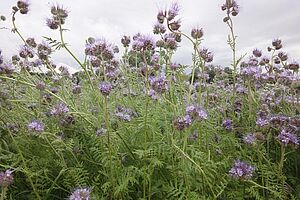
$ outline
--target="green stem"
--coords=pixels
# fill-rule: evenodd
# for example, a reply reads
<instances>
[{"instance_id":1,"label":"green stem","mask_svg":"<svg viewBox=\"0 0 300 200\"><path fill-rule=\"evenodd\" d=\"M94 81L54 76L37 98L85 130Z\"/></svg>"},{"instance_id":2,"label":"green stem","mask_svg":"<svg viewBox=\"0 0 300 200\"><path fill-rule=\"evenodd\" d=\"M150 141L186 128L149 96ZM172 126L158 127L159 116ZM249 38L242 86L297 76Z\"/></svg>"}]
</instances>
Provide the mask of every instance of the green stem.
<instances>
[{"instance_id":1,"label":"green stem","mask_svg":"<svg viewBox=\"0 0 300 200\"><path fill-rule=\"evenodd\" d=\"M16 147L19 154L21 158L21 160L23 164L25 171L28 173L28 169L26 164L25 159L23 156L22 152L14 138L11 132L9 131L8 131L11 138L13 142ZM41 200L41 198L37 191L37 189L36 189L32 180L30 174L28 174L28 178L29 181L31 186L32 187L35 194L38 200Z\"/></svg>"}]
</instances>

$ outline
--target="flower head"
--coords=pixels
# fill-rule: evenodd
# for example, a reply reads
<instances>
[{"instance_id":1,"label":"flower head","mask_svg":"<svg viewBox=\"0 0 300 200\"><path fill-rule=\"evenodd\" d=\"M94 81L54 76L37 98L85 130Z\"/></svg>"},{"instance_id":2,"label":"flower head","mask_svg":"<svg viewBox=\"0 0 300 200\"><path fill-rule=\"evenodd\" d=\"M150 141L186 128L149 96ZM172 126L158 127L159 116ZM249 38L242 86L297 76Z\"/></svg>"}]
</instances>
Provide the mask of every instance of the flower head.
<instances>
[{"instance_id":1,"label":"flower head","mask_svg":"<svg viewBox=\"0 0 300 200\"><path fill-rule=\"evenodd\" d=\"M253 173L255 169L254 167L242 161L238 160L236 160L233 167L230 169L229 173L233 178L241 180L246 180L250 179L253 175Z\"/></svg>"},{"instance_id":2,"label":"flower head","mask_svg":"<svg viewBox=\"0 0 300 200\"><path fill-rule=\"evenodd\" d=\"M50 112L51 115L56 116L60 116L64 114L69 112L69 108L62 102L61 102L57 104L52 108L52 110Z\"/></svg>"},{"instance_id":3,"label":"flower head","mask_svg":"<svg viewBox=\"0 0 300 200\"><path fill-rule=\"evenodd\" d=\"M167 13L168 15L167 14L167 19L170 21L174 19L179 13L180 9L179 5L177 3L173 3L170 7Z\"/></svg>"},{"instance_id":4,"label":"flower head","mask_svg":"<svg viewBox=\"0 0 300 200\"><path fill-rule=\"evenodd\" d=\"M164 75L160 75L157 77L150 77L150 85L153 90L158 93L163 93L168 90L168 81L167 81L165 76Z\"/></svg>"},{"instance_id":5,"label":"flower head","mask_svg":"<svg viewBox=\"0 0 300 200\"><path fill-rule=\"evenodd\" d=\"M222 126L227 130L231 130L232 128L232 120L230 119L226 119L222 122Z\"/></svg>"},{"instance_id":6,"label":"flower head","mask_svg":"<svg viewBox=\"0 0 300 200\"><path fill-rule=\"evenodd\" d=\"M133 42L132 46L134 50L140 51L153 50L156 46L156 44L153 38L147 35L138 34L133 37Z\"/></svg>"},{"instance_id":7,"label":"flower head","mask_svg":"<svg viewBox=\"0 0 300 200\"><path fill-rule=\"evenodd\" d=\"M249 134L243 137L243 141L245 144L252 145L256 142L256 138L254 134Z\"/></svg>"},{"instance_id":8,"label":"flower head","mask_svg":"<svg viewBox=\"0 0 300 200\"><path fill-rule=\"evenodd\" d=\"M101 95L108 96L113 88L112 89L112 84L108 82L104 82L100 83L99 88L100 92L103 94Z\"/></svg>"},{"instance_id":9,"label":"flower head","mask_svg":"<svg viewBox=\"0 0 300 200\"><path fill-rule=\"evenodd\" d=\"M284 144L286 146L290 144L291 145L297 147L299 144L299 140L296 134L293 133L288 131L287 129L283 129L277 137L277 139L278 139L280 143Z\"/></svg>"},{"instance_id":10,"label":"flower head","mask_svg":"<svg viewBox=\"0 0 300 200\"><path fill-rule=\"evenodd\" d=\"M17 2L17 6L20 11L21 14L27 14L29 10L29 4L28 0L20 0Z\"/></svg>"},{"instance_id":11,"label":"flower head","mask_svg":"<svg viewBox=\"0 0 300 200\"><path fill-rule=\"evenodd\" d=\"M33 120L32 122L28 124L28 130L31 131L38 133L40 133L44 131L44 124L41 122L37 120Z\"/></svg>"},{"instance_id":12,"label":"flower head","mask_svg":"<svg viewBox=\"0 0 300 200\"><path fill-rule=\"evenodd\" d=\"M186 128L190 126L192 123L192 118L188 115L183 116L185 117L178 118L174 121L174 125L177 130L181 131Z\"/></svg>"},{"instance_id":13,"label":"flower head","mask_svg":"<svg viewBox=\"0 0 300 200\"><path fill-rule=\"evenodd\" d=\"M91 200L91 196L90 198L91 193L91 189L89 188L79 188L75 190L74 190L69 198L69 200Z\"/></svg>"}]
</instances>

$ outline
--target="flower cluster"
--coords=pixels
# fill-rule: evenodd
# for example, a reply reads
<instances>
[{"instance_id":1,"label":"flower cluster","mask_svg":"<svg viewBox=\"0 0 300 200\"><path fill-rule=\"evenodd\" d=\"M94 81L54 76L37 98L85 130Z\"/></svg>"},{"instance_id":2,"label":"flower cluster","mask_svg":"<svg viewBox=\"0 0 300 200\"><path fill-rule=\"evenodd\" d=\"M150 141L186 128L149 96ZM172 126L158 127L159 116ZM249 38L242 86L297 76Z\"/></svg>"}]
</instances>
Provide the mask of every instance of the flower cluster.
<instances>
[{"instance_id":1,"label":"flower cluster","mask_svg":"<svg viewBox=\"0 0 300 200\"><path fill-rule=\"evenodd\" d=\"M65 24L65 21L68 16L68 11L66 9L59 5L55 6L53 6L51 7L51 11L52 17L47 19L46 22L46 23L49 28L54 30L59 28L61 25Z\"/></svg>"},{"instance_id":2,"label":"flower cluster","mask_svg":"<svg viewBox=\"0 0 300 200\"><path fill-rule=\"evenodd\" d=\"M139 33L140 34L136 34L133 38L132 48L137 51L150 51L155 49L156 45L154 40L151 36L147 35L143 35Z\"/></svg>"},{"instance_id":3,"label":"flower cluster","mask_svg":"<svg viewBox=\"0 0 300 200\"><path fill-rule=\"evenodd\" d=\"M113 88L111 83L109 82L101 82L99 85L99 89L102 95L107 96L108 96Z\"/></svg>"},{"instance_id":4,"label":"flower cluster","mask_svg":"<svg viewBox=\"0 0 300 200\"><path fill-rule=\"evenodd\" d=\"M167 81L165 76L161 74L157 77L153 77L153 76L148 79L150 79L149 83L150 81L151 91L152 89L155 93L159 93L160 94L166 92L168 89L168 81Z\"/></svg>"},{"instance_id":5,"label":"flower cluster","mask_svg":"<svg viewBox=\"0 0 300 200\"><path fill-rule=\"evenodd\" d=\"M283 129L277 137L277 140L281 143L286 146L289 145L296 147L299 146L299 139L296 134L293 133L287 130L288 129Z\"/></svg>"},{"instance_id":6,"label":"flower cluster","mask_svg":"<svg viewBox=\"0 0 300 200\"><path fill-rule=\"evenodd\" d=\"M42 133L44 130L44 124L41 122L37 120L34 120L28 124L28 130L31 131L38 133Z\"/></svg>"},{"instance_id":7,"label":"flower cluster","mask_svg":"<svg viewBox=\"0 0 300 200\"><path fill-rule=\"evenodd\" d=\"M221 6L222 11L226 11L227 13L227 15L237 16L239 12L239 5L235 2L237 1L231 0L226 0L226 3ZM225 19L223 21L225 22L230 19L227 18L223 18Z\"/></svg>"},{"instance_id":8,"label":"flower cluster","mask_svg":"<svg viewBox=\"0 0 300 200\"><path fill-rule=\"evenodd\" d=\"M91 189L89 188L79 188L75 190L74 190L69 198L69 200L91 200Z\"/></svg>"},{"instance_id":9,"label":"flower cluster","mask_svg":"<svg viewBox=\"0 0 300 200\"><path fill-rule=\"evenodd\" d=\"M17 6L14 6L13 9L16 13L18 10L19 10L21 14L27 14L29 11L29 4L28 0L20 0L17 2Z\"/></svg>"},{"instance_id":10,"label":"flower cluster","mask_svg":"<svg viewBox=\"0 0 300 200\"><path fill-rule=\"evenodd\" d=\"M119 107L118 105L115 111L115 116L121 120L123 120L129 122L133 119L132 118L137 116L137 113L133 110L129 108L125 108L125 107L119 105Z\"/></svg>"},{"instance_id":11,"label":"flower cluster","mask_svg":"<svg viewBox=\"0 0 300 200\"><path fill-rule=\"evenodd\" d=\"M87 44L86 43L85 54L89 56L90 56L94 63L97 61L99 63L98 67L100 65L101 61L109 61L113 59L114 57L114 46L106 41L105 39L98 39L90 38Z\"/></svg>"},{"instance_id":12,"label":"flower cluster","mask_svg":"<svg viewBox=\"0 0 300 200\"><path fill-rule=\"evenodd\" d=\"M252 176L255 169L254 167L250 165L245 162L238 160L236 160L233 167L230 169L229 174L234 178L240 180L247 180L251 179Z\"/></svg>"},{"instance_id":13,"label":"flower cluster","mask_svg":"<svg viewBox=\"0 0 300 200\"><path fill-rule=\"evenodd\" d=\"M50 114L54 116L60 116L64 115L64 114L69 112L69 108L67 107L65 103L61 102L57 104L51 109Z\"/></svg>"},{"instance_id":14,"label":"flower cluster","mask_svg":"<svg viewBox=\"0 0 300 200\"><path fill-rule=\"evenodd\" d=\"M225 129L229 131L230 130L232 130L232 120L230 119L225 119L224 121L223 119L222 125Z\"/></svg>"},{"instance_id":15,"label":"flower cluster","mask_svg":"<svg viewBox=\"0 0 300 200\"><path fill-rule=\"evenodd\" d=\"M208 118L208 114L207 113L202 107L192 105L187 107L186 108L186 114L190 116L193 119L200 120L198 121L205 120Z\"/></svg>"},{"instance_id":16,"label":"flower cluster","mask_svg":"<svg viewBox=\"0 0 300 200\"><path fill-rule=\"evenodd\" d=\"M37 54L39 58L39 59L44 60L48 60L49 55L53 52L52 51L50 46L47 42L43 42L37 46Z\"/></svg>"},{"instance_id":17,"label":"flower cluster","mask_svg":"<svg viewBox=\"0 0 300 200\"><path fill-rule=\"evenodd\" d=\"M192 124L192 118L188 115L183 116L185 117L177 118L174 122L174 124L173 122L175 128L180 131L181 131L188 127Z\"/></svg>"}]
</instances>

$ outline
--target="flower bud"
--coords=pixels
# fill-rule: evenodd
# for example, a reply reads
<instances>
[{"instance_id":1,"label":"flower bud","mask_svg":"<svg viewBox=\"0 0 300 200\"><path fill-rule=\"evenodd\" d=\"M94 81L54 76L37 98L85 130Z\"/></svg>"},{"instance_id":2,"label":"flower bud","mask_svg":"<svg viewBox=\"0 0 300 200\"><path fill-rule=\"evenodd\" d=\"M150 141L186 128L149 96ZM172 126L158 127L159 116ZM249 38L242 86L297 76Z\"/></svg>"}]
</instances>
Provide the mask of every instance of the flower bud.
<instances>
[{"instance_id":1,"label":"flower bud","mask_svg":"<svg viewBox=\"0 0 300 200\"><path fill-rule=\"evenodd\" d=\"M201 39L199 38L203 37L203 31L201 27L201 29L197 28L193 28L191 32L191 36L195 39Z\"/></svg>"}]
</instances>

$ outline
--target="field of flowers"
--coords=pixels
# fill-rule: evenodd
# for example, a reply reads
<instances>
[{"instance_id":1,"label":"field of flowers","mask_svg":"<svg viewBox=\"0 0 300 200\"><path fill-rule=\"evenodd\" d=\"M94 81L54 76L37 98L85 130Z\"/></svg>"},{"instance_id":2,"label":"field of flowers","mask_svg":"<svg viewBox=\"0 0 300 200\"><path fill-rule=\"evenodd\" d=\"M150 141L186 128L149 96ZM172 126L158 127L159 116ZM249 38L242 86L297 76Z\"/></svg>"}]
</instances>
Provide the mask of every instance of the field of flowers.
<instances>
[{"instance_id":1,"label":"field of flowers","mask_svg":"<svg viewBox=\"0 0 300 200\"><path fill-rule=\"evenodd\" d=\"M219 11L224 13L224 26L228 27L228 50L232 52L232 63L230 67L218 67L213 64L213 53L201 44L205 36L202 28L193 28L190 33L181 32L180 10L178 4L174 3L167 9L158 12L152 34L139 34L121 37L122 47L118 47L104 39L86 38L85 60L79 60L65 41L64 34L69 12L62 6L57 4L51 8L51 16L45 21L49 28L60 33L60 38L42 37L38 39L24 37L17 25L17 17L24 17L29 11L29 2L21 0L12 9L12 32L23 41L22 49L10 58L3 57L0 50L0 170L1 200L51 200L55 199L86 200L111 199L156 200L165 199L210 200L267 199L271 200L300 199L300 152L299 148L300 118L300 87L299 64L288 57L283 48L284 41L275 38L264 51L255 49L246 56L237 55L236 50L237 37L234 31L234 19L239 13L239 5L233 0L227 0ZM51 57L51 53L66 50L82 70L71 75L66 67L57 67ZM192 66L187 66L174 62L172 57L180 45L181 40L189 40L193 48ZM1 16L0 24L9 18Z\"/></svg>"}]
</instances>

